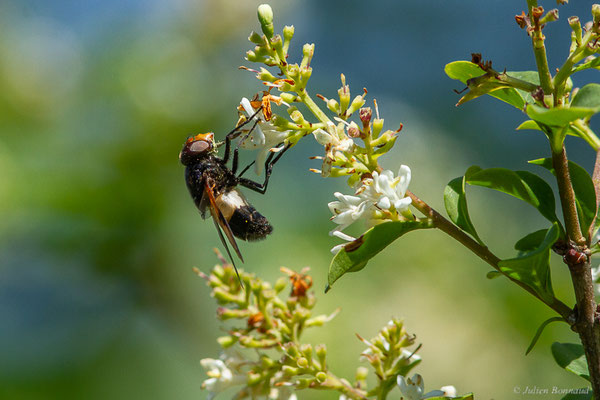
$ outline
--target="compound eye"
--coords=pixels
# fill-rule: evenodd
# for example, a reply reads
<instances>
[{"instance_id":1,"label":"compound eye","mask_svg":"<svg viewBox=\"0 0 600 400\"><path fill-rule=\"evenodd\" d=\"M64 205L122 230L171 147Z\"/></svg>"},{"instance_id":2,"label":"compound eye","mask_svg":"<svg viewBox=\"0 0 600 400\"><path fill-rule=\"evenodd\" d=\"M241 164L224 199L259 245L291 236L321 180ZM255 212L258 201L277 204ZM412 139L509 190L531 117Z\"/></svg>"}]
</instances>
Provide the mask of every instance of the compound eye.
<instances>
[{"instance_id":1,"label":"compound eye","mask_svg":"<svg viewBox=\"0 0 600 400\"><path fill-rule=\"evenodd\" d=\"M197 153L201 153L205 152L210 149L211 145L208 141L200 140L192 143L189 148L190 152Z\"/></svg>"}]
</instances>

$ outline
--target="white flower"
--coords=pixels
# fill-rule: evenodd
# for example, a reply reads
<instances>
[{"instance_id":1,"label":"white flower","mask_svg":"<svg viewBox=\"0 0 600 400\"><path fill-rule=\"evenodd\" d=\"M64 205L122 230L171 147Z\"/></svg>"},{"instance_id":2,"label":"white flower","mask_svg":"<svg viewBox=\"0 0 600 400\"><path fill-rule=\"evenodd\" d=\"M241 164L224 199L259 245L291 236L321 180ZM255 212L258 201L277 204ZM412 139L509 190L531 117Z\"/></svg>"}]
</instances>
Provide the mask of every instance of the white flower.
<instances>
[{"instance_id":1,"label":"white flower","mask_svg":"<svg viewBox=\"0 0 600 400\"><path fill-rule=\"evenodd\" d=\"M443 386L440 390L444 392L444 394L442 395L449 397L456 397L457 395L457 391L455 387L451 385L447 386Z\"/></svg>"},{"instance_id":2,"label":"white flower","mask_svg":"<svg viewBox=\"0 0 600 400\"><path fill-rule=\"evenodd\" d=\"M348 137L343 131L343 128L338 134L338 127L331 122L328 122L327 126L327 130L320 128L312 132L317 142L325 147L325 157L323 157L323 163L321 173L321 175L325 177L329 176L333 162L335 161L337 152L352 152L355 144L352 138Z\"/></svg>"},{"instance_id":3,"label":"white flower","mask_svg":"<svg viewBox=\"0 0 600 400\"><path fill-rule=\"evenodd\" d=\"M397 383L399 387L403 397L401 398L404 400L420 400L438 396L442 396L446 393L440 390L436 390L423 394L424 390L424 383L423 379L420 374L416 374L411 378L405 378L404 376L398 375L397 379Z\"/></svg>"},{"instance_id":4,"label":"white flower","mask_svg":"<svg viewBox=\"0 0 600 400\"><path fill-rule=\"evenodd\" d=\"M211 399L218 393L234 385L244 383L246 377L234 375L233 373L222 360L207 358L200 361L202 367L207 370L206 374L210 377L202 383L202 388L207 390L210 392L208 398Z\"/></svg>"},{"instance_id":5,"label":"white flower","mask_svg":"<svg viewBox=\"0 0 600 400\"><path fill-rule=\"evenodd\" d=\"M359 190L363 197L367 198L375 203L379 209L389 210L393 207L398 213L404 213L408 211L408 207L411 205L412 201L409 197L405 197L411 178L411 171L408 166L402 165L399 170L397 177L394 177L393 171L385 170L380 173L373 172L373 179L365 181L363 185Z\"/></svg>"},{"instance_id":6,"label":"white flower","mask_svg":"<svg viewBox=\"0 0 600 400\"><path fill-rule=\"evenodd\" d=\"M362 217L364 213L368 210L368 201L362 197L346 195L339 192L333 194L339 200L328 203L329 210L335 215L330 219L334 222L339 225L331 234L334 235L334 231L340 231L344 229L355 221Z\"/></svg>"},{"instance_id":7,"label":"white flower","mask_svg":"<svg viewBox=\"0 0 600 400\"><path fill-rule=\"evenodd\" d=\"M258 152L255 163L255 171L257 175L261 174L264 167L264 163L270 152L282 151L283 147L275 147L283 143L289 134L289 131L280 131L273 125L265 119L262 111L255 117L259 120L253 131L247 139L240 142L240 147L246 149L258 149ZM242 98L240 103L248 117L252 116L257 111L252 106L250 102L247 98ZM253 122L248 123L253 125Z\"/></svg>"}]
</instances>

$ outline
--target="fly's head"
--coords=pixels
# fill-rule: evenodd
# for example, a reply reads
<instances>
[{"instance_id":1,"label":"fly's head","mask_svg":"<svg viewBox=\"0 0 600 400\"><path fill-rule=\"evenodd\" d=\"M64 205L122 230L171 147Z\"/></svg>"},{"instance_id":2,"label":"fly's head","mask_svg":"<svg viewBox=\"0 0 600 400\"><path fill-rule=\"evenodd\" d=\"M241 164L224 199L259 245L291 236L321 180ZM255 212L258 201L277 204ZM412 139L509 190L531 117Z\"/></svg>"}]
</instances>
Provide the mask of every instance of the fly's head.
<instances>
[{"instance_id":1,"label":"fly's head","mask_svg":"<svg viewBox=\"0 0 600 400\"><path fill-rule=\"evenodd\" d=\"M187 166L201 161L209 155L213 153L215 148L214 133L211 132L203 134L199 134L188 138L185 143L183 148L179 154L179 158L182 164Z\"/></svg>"}]
</instances>

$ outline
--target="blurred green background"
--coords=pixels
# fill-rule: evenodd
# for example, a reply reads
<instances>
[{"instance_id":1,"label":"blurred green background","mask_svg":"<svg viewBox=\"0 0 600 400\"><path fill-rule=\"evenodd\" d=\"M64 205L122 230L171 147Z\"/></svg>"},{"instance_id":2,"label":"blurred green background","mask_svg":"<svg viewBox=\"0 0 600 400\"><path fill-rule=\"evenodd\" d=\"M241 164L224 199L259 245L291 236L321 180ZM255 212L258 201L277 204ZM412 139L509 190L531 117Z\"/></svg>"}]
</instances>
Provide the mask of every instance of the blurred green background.
<instances>
[{"instance_id":1,"label":"blurred green background","mask_svg":"<svg viewBox=\"0 0 600 400\"><path fill-rule=\"evenodd\" d=\"M201 220L187 192L177 155L187 135L212 130L219 136L234 126L238 101L262 89L252 74L236 69L244 63L248 32L258 29L255 1L135 0L23 0L0 2L0 394L0 399L203 399L201 358L219 356L215 339L221 332L208 290L192 271L193 265L206 272L216 261L211 248L220 246L212 223ZM459 84L444 77L444 64L480 51L499 70L534 69L530 41L512 20L525 6L525 2L441 1L277 1L272 2L278 32L287 23L297 27L291 53L299 61L302 43L316 43L311 91L334 97L342 71L356 95L366 85L391 129L403 122L405 127L394 151L381 161L385 168L396 170L401 163L413 168L412 191L441 211L444 184L473 164L533 170L524 161L545 156L549 148L541 134L514 131L524 115L497 100L481 99L455 109ZM390 247L362 272L343 277L327 295L321 295L317 312L328 313L340 305L343 312L325 328L306 333L306 340L328 344L332 371L352 377L363 347L353 333L371 338L392 316L404 318L408 328L423 344L420 371L429 390L453 383L461 392L474 391L478 399L514 399L513 387L576 388L586 384L556 367L547 348L551 342L577 340L565 325L550 326L531 355L523 354L539 323L553 314L507 280L486 280L487 266L437 231L415 232ZM275 281L281 265L298 270L310 265L318 294L324 287L333 239L326 234L333 227L327 207L334 191L349 191L342 180L325 180L307 170L320 164L307 158L323 151L308 138L279 162L266 197L249 192L248 197L276 226L272 237L259 244L240 244L248 270ZM474 187L470 192L471 215L483 238L501 258L513 256L512 243L523 235L546 226L546 222L525 205L505 196ZM551 66L557 67L568 51L569 29L565 17L575 14L588 21L591 1L560 8L562 20L546 28ZM569 278L562 263L553 260L555 290L571 305ZM569 155L589 169L594 156L583 143L569 139ZM309 398L338 398L330 393L316 393ZM580 78L597 79L595 71ZM554 0L541 3L552 9Z\"/></svg>"}]
</instances>

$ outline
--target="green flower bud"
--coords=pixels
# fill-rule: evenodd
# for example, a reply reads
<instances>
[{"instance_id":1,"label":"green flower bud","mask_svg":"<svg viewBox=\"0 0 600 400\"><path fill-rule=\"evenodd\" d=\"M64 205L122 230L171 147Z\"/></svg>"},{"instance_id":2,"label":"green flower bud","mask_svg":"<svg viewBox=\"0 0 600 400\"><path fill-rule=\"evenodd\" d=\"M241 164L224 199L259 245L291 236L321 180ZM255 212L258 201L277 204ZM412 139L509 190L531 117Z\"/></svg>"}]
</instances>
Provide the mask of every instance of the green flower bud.
<instances>
[{"instance_id":1,"label":"green flower bud","mask_svg":"<svg viewBox=\"0 0 600 400\"><path fill-rule=\"evenodd\" d=\"M267 356L266 355L262 355L261 358L261 365L263 368L264 369L268 369L276 365L278 363Z\"/></svg>"},{"instance_id":2,"label":"green flower bud","mask_svg":"<svg viewBox=\"0 0 600 400\"><path fill-rule=\"evenodd\" d=\"M285 289L289 280L288 279L284 277L280 277L276 282L274 286L275 291L278 293L279 293Z\"/></svg>"},{"instance_id":3,"label":"green flower bud","mask_svg":"<svg viewBox=\"0 0 600 400\"><path fill-rule=\"evenodd\" d=\"M339 114L339 103L334 99L329 99L327 102L327 106L329 110L337 114Z\"/></svg>"},{"instance_id":4,"label":"green flower bud","mask_svg":"<svg viewBox=\"0 0 600 400\"><path fill-rule=\"evenodd\" d=\"M301 68L304 67L309 67L313 56L314 55L314 51L315 45L313 44L305 44L303 47L303 58L301 62Z\"/></svg>"},{"instance_id":5,"label":"green flower bud","mask_svg":"<svg viewBox=\"0 0 600 400\"><path fill-rule=\"evenodd\" d=\"M283 31L283 37L285 42L289 42L293 37L295 32L295 30L294 26L284 26Z\"/></svg>"},{"instance_id":6,"label":"green flower bud","mask_svg":"<svg viewBox=\"0 0 600 400\"><path fill-rule=\"evenodd\" d=\"M306 85L308 81L312 74L312 68L310 67L304 67L300 69L301 76L302 87L306 87Z\"/></svg>"},{"instance_id":7,"label":"green flower bud","mask_svg":"<svg viewBox=\"0 0 600 400\"><path fill-rule=\"evenodd\" d=\"M222 336L218 338L217 337L217 341L222 348L228 348L230 347L237 342L237 338L236 337L227 335L228 336Z\"/></svg>"},{"instance_id":8,"label":"green flower bud","mask_svg":"<svg viewBox=\"0 0 600 400\"><path fill-rule=\"evenodd\" d=\"M219 287L218 287L213 290L213 295L216 300L221 304L235 302L238 300L236 296L230 293Z\"/></svg>"},{"instance_id":9,"label":"green flower bud","mask_svg":"<svg viewBox=\"0 0 600 400\"><path fill-rule=\"evenodd\" d=\"M356 380L359 381L366 380L366 379L368 375L368 369L365 367L361 366L357 368L356 373Z\"/></svg>"},{"instance_id":10,"label":"green flower bud","mask_svg":"<svg viewBox=\"0 0 600 400\"><path fill-rule=\"evenodd\" d=\"M285 102L289 104L290 103L292 103L296 101L297 97L296 95L292 93L287 93L285 92L280 94L281 99Z\"/></svg>"},{"instance_id":11,"label":"green flower bud","mask_svg":"<svg viewBox=\"0 0 600 400\"><path fill-rule=\"evenodd\" d=\"M313 379L307 378L296 379L295 386L296 390L305 389L309 387L313 381Z\"/></svg>"},{"instance_id":12,"label":"green flower bud","mask_svg":"<svg viewBox=\"0 0 600 400\"><path fill-rule=\"evenodd\" d=\"M298 358L296 363L299 368L304 368L308 367L309 364L307 359L305 357L301 357L299 358Z\"/></svg>"},{"instance_id":13,"label":"green flower bud","mask_svg":"<svg viewBox=\"0 0 600 400\"><path fill-rule=\"evenodd\" d=\"M261 57L257 56L255 52L251 50L250 50L246 52L246 60L247 60L251 62L262 62L264 59L264 57Z\"/></svg>"},{"instance_id":14,"label":"green flower bud","mask_svg":"<svg viewBox=\"0 0 600 400\"><path fill-rule=\"evenodd\" d=\"M306 120L305 119L300 111L296 109L297 110L292 110L292 112L290 114L291 119L297 124L299 125L303 125L307 124Z\"/></svg>"},{"instance_id":15,"label":"green flower bud","mask_svg":"<svg viewBox=\"0 0 600 400\"><path fill-rule=\"evenodd\" d=\"M327 350L325 345L324 344L320 344L316 346L315 347L315 352L322 369L326 369L326 358Z\"/></svg>"},{"instance_id":16,"label":"green flower bud","mask_svg":"<svg viewBox=\"0 0 600 400\"><path fill-rule=\"evenodd\" d=\"M319 383L322 383L326 381L327 379L327 375L325 372L321 371L315 375L315 377Z\"/></svg>"},{"instance_id":17,"label":"green flower bud","mask_svg":"<svg viewBox=\"0 0 600 400\"><path fill-rule=\"evenodd\" d=\"M309 344L302 344L300 348L301 353L305 356L304 357L308 359L308 360L312 359L312 355L313 351L312 346Z\"/></svg>"},{"instance_id":18,"label":"green flower bud","mask_svg":"<svg viewBox=\"0 0 600 400\"><path fill-rule=\"evenodd\" d=\"M553 9L549 11L540 19L539 24L544 24L555 21L559 19L559 14L558 9Z\"/></svg>"},{"instance_id":19,"label":"green flower bud","mask_svg":"<svg viewBox=\"0 0 600 400\"><path fill-rule=\"evenodd\" d=\"M257 73L257 78L262 81L269 82L273 82L278 79L269 71L266 68L262 67L261 68L258 74Z\"/></svg>"},{"instance_id":20,"label":"green flower bud","mask_svg":"<svg viewBox=\"0 0 600 400\"><path fill-rule=\"evenodd\" d=\"M247 385L249 386L253 386L261 382L262 378L262 375L257 373L249 372L247 375Z\"/></svg>"},{"instance_id":21,"label":"green flower bud","mask_svg":"<svg viewBox=\"0 0 600 400\"><path fill-rule=\"evenodd\" d=\"M262 45L266 44L262 36L253 30L250 34L250 35L248 38L249 41L255 44Z\"/></svg>"},{"instance_id":22,"label":"green flower bud","mask_svg":"<svg viewBox=\"0 0 600 400\"><path fill-rule=\"evenodd\" d=\"M377 138L383 127L384 121L384 119L381 119L377 118L373 120L373 125L372 132L373 132L372 136L375 138Z\"/></svg>"},{"instance_id":23,"label":"green flower bud","mask_svg":"<svg viewBox=\"0 0 600 400\"><path fill-rule=\"evenodd\" d=\"M289 342L284 345L284 350L290 357L294 359L298 357L300 354L297 347L293 342Z\"/></svg>"},{"instance_id":24,"label":"green flower bud","mask_svg":"<svg viewBox=\"0 0 600 400\"><path fill-rule=\"evenodd\" d=\"M273 12L271 7L267 4L260 4L257 10L258 18L261 25L261 28L266 37L270 40L273 35L274 31L273 18Z\"/></svg>"},{"instance_id":25,"label":"green flower bud","mask_svg":"<svg viewBox=\"0 0 600 400\"><path fill-rule=\"evenodd\" d=\"M282 371L284 375L289 377L297 375L300 373L300 370L297 368L286 365L285 364L282 368Z\"/></svg>"},{"instance_id":26,"label":"green flower bud","mask_svg":"<svg viewBox=\"0 0 600 400\"><path fill-rule=\"evenodd\" d=\"M349 104L350 104L350 95L349 86L345 85L343 85L338 91L338 93L340 101L340 115L344 114L347 109Z\"/></svg>"},{"instance_id":27,"label":"green flower bud","mask_svg":"<svg viewBox=\"0 0 600 400\"><path fill-rule=\"evenodd\" d=\"M295 81L299 81L298 80L300 76L300 69L298 65L299 64L290 64L288 67L288 76ZM283 91L289 91L289 89L284 89L282 88Z\"/></svg>"},{"instance_id":28,"label":"green flower bud","mask_svg":"<svg viewBox=\"0 0 600 400\"><path fill-rule=\"evenodd\" d=\"M355 97L352 102L346 113L348 116L352 114L360 108L365 104L364 96L360 95Z\"/></svg>"},{"instance_id":29,"label":"green flower bud","mask_svg":"<svg viewBox=\"0 0 600 400\"><path fill-rule=\"evenodd\" d=\"M282 39L280 35L276 35L272 38L271 42L272 46L275 50L281 62L285 65L286 56L283 47L283 43Z\"/></svg>"}]
</instances>

